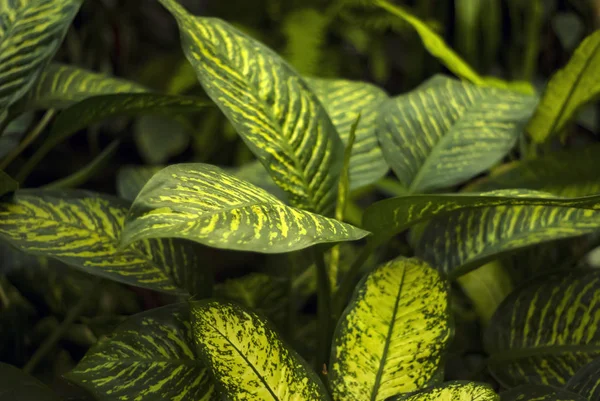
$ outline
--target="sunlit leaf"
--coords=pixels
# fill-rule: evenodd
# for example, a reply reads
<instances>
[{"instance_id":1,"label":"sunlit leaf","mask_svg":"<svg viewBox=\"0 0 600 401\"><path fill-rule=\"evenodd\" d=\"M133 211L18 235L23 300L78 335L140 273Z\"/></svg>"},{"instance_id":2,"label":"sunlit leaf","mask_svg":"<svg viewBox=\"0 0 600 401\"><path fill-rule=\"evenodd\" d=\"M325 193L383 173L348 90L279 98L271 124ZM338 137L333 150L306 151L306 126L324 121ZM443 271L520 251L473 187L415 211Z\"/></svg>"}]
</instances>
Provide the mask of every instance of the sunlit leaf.
<instances>
[{"instance_id":1,"label":"sunlit leaf","mask_svg":"<svg viewBox=\"0 0 600 401\"><path fill-rule=\"evenodd\" d=\"M287 206L274 196L253 185L210 165L197 163L172 165L165 168L151 178L142 190L132 205L122 239L125 245L141 239L168 237L189 239L212 247L268 253L290 252L320 243L357 240L365 236L367 232L339 221Z\"/></svg>"},{"instance_id":2,"label":"sunlit leaf","mask_svg":"<svg viewBox=\"0 0 600 401\"><path fill-rule=\"evenodd\" d=\"M254 162L247 163L235 168L227 168L226 170L240 179L248 182L267 191L281 200L285 203L287 203L287 194L279 187L275 183L263 165L257 161L252 161Z\"/></svg>"},{"instance_id":3,"label":"sunlit leaf","mask_svg":"<svg viewBox=\"0 0 600 401\"><path fill-rule=\"evenodd\" d=\"M390 399L390 401L436 401L449 400L472 401L499 401L500 398L489 385L481 383L457 381L453 381L434 386L412 394L395 397Z\"/></svg>"},{"instance_id":4,"label":"sunlit leaf","mask_svg":"<svg viewBox=\"0 0 600 401\"><path fill-rule=\"evenodd\" d=\"M566 389L581 395L584 398L588 400L593 401L600 399L600 357L582 368L569 380L565 387Z\"/></svg>"},{"instance_id":5,"label":"sunlit leaf","mask_svg":"<svg viewBox=\"0 0 600 401\"><path fill-rule=\"evenodd\" d=\"M0 399L9 399L12 401L60 401L60 397L53 393L51 389L35 378L25 373L21 370L11 365L0 362Z\"/></svg>"},{"instance_id":6,"label":"sunlit leaf","mask_svg":"<svg viewBox=\"0 0 600 401\"><path fill-rule=\"evenodd\" d=\"M353 298L338 323L331 356L330 381L334 399L340 401L385 400L391 396L421 389L435 380L440 368L442 358L452 334L448 304L448 285L433 268L420 260L400 258L380 266L366 276L359 285Z\"/></svg>"}]
</instances>

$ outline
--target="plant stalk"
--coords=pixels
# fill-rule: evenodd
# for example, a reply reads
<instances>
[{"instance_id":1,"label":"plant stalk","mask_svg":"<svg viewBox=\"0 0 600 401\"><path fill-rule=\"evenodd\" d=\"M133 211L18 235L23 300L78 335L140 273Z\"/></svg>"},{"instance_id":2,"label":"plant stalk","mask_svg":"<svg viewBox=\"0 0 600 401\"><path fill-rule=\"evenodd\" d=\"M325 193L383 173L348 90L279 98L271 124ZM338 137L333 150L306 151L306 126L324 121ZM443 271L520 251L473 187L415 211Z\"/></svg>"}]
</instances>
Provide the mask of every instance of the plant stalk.
<instances>
[{"instance_id":1,"label":"plant stalk","mask_svg":"<svg viewBox=\"0 0 600 401\"><path fill-rule=\"evenodd\" d=\"M331 286L327 269L324 259L324 255L313 250L313 259L316 265L317 275L317 312L318 322L317 331L318 335L317 342L317 353L315 362L316 371L321 372L324 383L327 383L326 377L323 373L328 362L329 356L329 350L332 336Z\"/></svg>"}]
</instances>

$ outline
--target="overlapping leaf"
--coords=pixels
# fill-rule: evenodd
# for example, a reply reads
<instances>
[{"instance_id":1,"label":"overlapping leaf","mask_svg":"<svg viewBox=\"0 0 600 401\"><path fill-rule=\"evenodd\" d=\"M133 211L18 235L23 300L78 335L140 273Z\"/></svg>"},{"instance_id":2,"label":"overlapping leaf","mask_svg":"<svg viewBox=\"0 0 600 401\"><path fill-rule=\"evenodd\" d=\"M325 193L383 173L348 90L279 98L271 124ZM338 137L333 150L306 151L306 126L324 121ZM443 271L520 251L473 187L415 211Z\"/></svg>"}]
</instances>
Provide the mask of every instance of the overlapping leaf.
<instances>
[{"instance_id":1,"label":"overlapping leaf","mask_svg":"<svg viewBox=\"0 0 600 401\"><path fill-rule=\"evenodd\" d=\"M327 215L333 211L337 181L341 168L343 145L325 110L303 79L284 61L272 51L219 19L195 17L186 12L175 0L161 0L162 4L173 14L180 28L183 49L189 61L195 68L200 82L208 94L221 109L253 152L268 170L276 184L286 191L293 206Z\"/></svg>"},{"instance_id":2,"label":"overlapping leaf","mask_svg":"<svg viewBox=\"0 0 600 401\"><path fill-rule=\"evenodd\" d=\"M595 99L600 93L600 31L596 31L585 39L575 51L569 63L561 70L554 74L549 82L538 107L526 130L535 142L541 143L562 131L566 125L583 105Z\"/></svg>"},{"instance_id":3,"label":"overlapping leaf","mask_svg":"<svg viewBox=\"0 0 600 401\"><path fill-rule=\"evenodd\" d=\"M7 108L23 97L32 86L59 47L73 18L78 11L83 0L42 0L33 2L26 0L1 0L0 5L0 71L0 121L5 115Z\"/></svg>"},{"instance_id":4,"label":"overlapping leaf","mask_svg":"<svg viewBox=\"0 0 600 401\"><path fill-rule=\"evenodd\" d=\"M132 205L123 234L123 242L128 245L140 239L168 237L189 239L213 247L257 252L274 253L295 251L319 243L348 241L363 238L367 232L339 221L287 206L274 196L263 190L233 176L214 166L199 163L171 165L154 175L142 190Z\"/></svg>"},{"instance_id":5,"label":"overlapping leaf","mask_svg":"<svg viewBox=\"0 0 600 401\"><path fill-rule=\"evenodd\" d=\"M595 401L600 399L600 357L579 370L568 382L565 387L566 389L581 395L584 398L590 401Z\"/></svg>"},{"instance_id":6,"label":"overlapping leaf","mask_svg":"<svg viewBox=\"0 0 600 401\"><path fill-rule=\"evenodd\" d=\"M16 367L0 362L0 399L9 399L13 401L60 401L60 398L54 393L44 384L35 378L25 373Z\"/></svg>"},{"instance_id":7,"label":"overlapping leaf","mask_svg":"<svg viewBox=\"0 0 600 401\"><path fill-rule=\"evenodd\" d=\"M284 344L278 335L264 318L239 306L226 302L203 301L192 303L193 328L199 350L221 391L226 398L233 400L266 400L281 401L294 399L303 400L329 400L325 387L303 359Z\"/></svg>"},{"instance_id":8,"label":"overlapping leaf","mask_svg":"<svg viewBox=\"0 0 600 401\"><path fill-rule=\"evenodd\" d=\"M412 394L395 397L390 399L390 401L427 401L450 400L473 401L498 401L501 399L490 386L481 383L457 381L453 381L430 387L418 392Z\"/></svg>"},{"instance_id":9,"label":"overlapping leaf","mask_svg":"<svg viewBox=\"0 0 600 401\"><path fill-rule=\"evenodd\" d=\"M220 400L207 369L197 353L195 345L195 336L189 318L189 307L185 304L175 304L133 316L126 321L110 336L91 348L74 370L67 374L67 378L89 390L101 401L126 400L155 401L171 400L186 401L213 401ZM201 332L197 336L204 337Z\"/></svg>"},{"instance_id":10,"label":"overlapping leaf","mask_svg":"<svg viewBox=\"0 0 600 401\"><path fill-rule=\"evenodd\" d=\"M118 196L129 201L133 201L137 196L145 184L149 181L152 176L164 168L164 166L141 166L128 165L120 168L117 174L117 179L116 184Z\"/></svg>"},{"instance_id":11,"label":"overlapping leaf","mask_svg":"<svg viewBox=\"0 0 600 401\"><path fill-rule=\"evenodd\" d=\"M14 180L7 174L4 171L0 170L0 196L13 191L17 189L19 185L17 184L19 183Z\"/></svg>"},{"instance_id":12,"label":"overlapping leaf","mask_svg":"<svg viewBox=\"0 0 600 401\"><path fill-rule=\"evenodd\" d=\"M0 203L0 238L9 242L22 251L58 259L82 270L117 281L161 291L180 293L187 289L194 293L206 292L209 274L196 254L193 244L179 241L163 240L145 240L124 248L119 248L119 239L128 205L116 198L77 190L20 190L11 198Z\"/></svg>"},{"instance_id":13,"label":"overlapping leaf","mask_svg":"<svg viewBox=\"0 0 600 401\"><path fill-rule=\"evenodd\" d=\"M388 166L384 159L377 138L377 131L381 122L380 117L382 105L388 98L387 94L381 89L365 82L343 80L321 79L312 78L306 80L324 106L343 141L347 143L351 128L360 112L361 118L356 131L356 139L352 149L352 156L350 164L350 183L353 190L373 183L385 175L388 170Z\"/></svg>"},{"instance_id":14,"label":"overlapping leaf","mask_svg":"<svg viewBox=\"0 0 600 401\"><path fill-rule=\"evenodd\" d=\"M532 112L536 101L534 97L494 88L478 87L468 83L438 76L411 92L388 101L383 115L384 125L378 132L384 155L402 184L412 192L421 192L455 185L471 178L495 164L511 149Z\"/></svg>"},{"instance_id":15,"label":"overlapping leaf","mask_svg":"<svg viewBox=\"0 0 600 401\"><path fill-rule=\"evenodd\" d=\"M496 312L486 334L486 347L490 355L489 367L496 378L506 387L512 387L524 384L539 384L557 386L563 386L580 369L600 356L600 333L598 329L600 316L600 272L593 270L573 270L549 275L543 279L532 280L529 284L514 292L505 300Z\"/></svg>"},{"instance_id":16,"label":"overlapping leaf","mask_svg":"<svg viewBox=\"0 0 600 401\"><path fill-rule=\"evenodd\" d=\"M577 394L564 389L541 385L523 385L500 393L501 401L590 401L585 398Z\"/></svg>"},{"instance_id":17,"label":"overlapping leaf","mask_svg":"<svg viewBox=\"0 0 600 401\"><path fill-rule=\"evenodd\" d=\"M421 260L400 258L378 267L363 280L338 324L331 356L330 381L335 401L385 400L394 395L418 390L431 383L439 372L442 357L452 333L448 305L447 285L435 270Z\"/></svg>"}]
</instances>

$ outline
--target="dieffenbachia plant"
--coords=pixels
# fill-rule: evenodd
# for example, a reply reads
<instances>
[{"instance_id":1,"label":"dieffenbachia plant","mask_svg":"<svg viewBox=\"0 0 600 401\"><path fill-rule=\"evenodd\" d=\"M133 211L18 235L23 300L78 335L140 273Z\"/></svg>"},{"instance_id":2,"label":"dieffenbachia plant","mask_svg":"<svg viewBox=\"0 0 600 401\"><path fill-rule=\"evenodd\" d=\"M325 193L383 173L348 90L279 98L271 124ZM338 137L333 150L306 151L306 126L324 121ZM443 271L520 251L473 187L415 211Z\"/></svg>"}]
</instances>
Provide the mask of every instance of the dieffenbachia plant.
<instances>
[{"instance_id":1,"label":"dieffenbachia plant","mask_svg":"<svg viewBox=\"0 0 600 401\"><path fill-rule=\"evenodd\" d=\"M101 338L66 377L103 401L296 400L374 401L395 400L500 400L490 385L472 381L446 381L445 364L455 331L453 280L458 280L475 305L484 305L489 372L506 390L503 399L596 400L600 386L600 278L596 270L528 266L515 275L505 264L508 255L545 251L548 242L577 240L600 230L600 202L596 146L496 166L529 134L538 143L563 130L578 108L597 95L597 32L584 41L567 66L553 77L540 101L529 85L483 78L456 55L432 29L406 11L384 0L373 3L402 19L417 31L426 48L462 80L439 74L408 93L393 97L367 82L301 76L277 53L220 19L193 16L174 0L158 0L178 23L183 52L208 98L158 93L138 84L51 61L81 3L75 0L0 1L0 129L29 111L49 108L60 111L42 145L15 170L13 163L23 149L12 148L0 163L0 236L3 252L2 274L56 264L107 279L172 295L178 302L129 317L109 335ZM151 114L178 116L217 106L257 159L239 169L196 162L156 166L123 166L118 174L117 196L70 188L88 179L119 144L115 141L83 170L42 188L18 189L50 150L83 128L111 117ZM275 260L280 277L263 271L213 284L210 258L203 257L205 247L286 256ZM55 400L59 397L33 378L11 366L0 364L0 395L9 394L15 399ZM407 231L411 250L388 261L378 261L378 248ZM351 199L375 185L398 194L361 210ZM476 276L490 268L515 291L494 293L499 284ZM299 311L317 293L317 319ZM391 170L398 180L380 181ZM492 169L493 174L477 181L472 179ZM477 285L481 283L493 286L487 294Z\"/></svg>"}]
</instances>

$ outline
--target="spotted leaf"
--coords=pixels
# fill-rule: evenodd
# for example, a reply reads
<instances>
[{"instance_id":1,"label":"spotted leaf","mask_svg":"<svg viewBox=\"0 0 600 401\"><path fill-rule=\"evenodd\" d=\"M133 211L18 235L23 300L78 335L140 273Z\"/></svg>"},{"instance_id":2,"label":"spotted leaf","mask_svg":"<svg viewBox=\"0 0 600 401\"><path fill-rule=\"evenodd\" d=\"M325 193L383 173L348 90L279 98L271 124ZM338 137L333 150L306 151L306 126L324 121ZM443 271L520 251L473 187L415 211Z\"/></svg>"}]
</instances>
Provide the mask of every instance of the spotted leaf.
<instances>
[{"instance_id":1,"label":"spotted leaf","mask_svg":"<svg viewBox=\"0 0 600 401\"><path fill-rule=\"evenodd\" d=\"M193 329L199 350L223 395L228 399L238 401L270 400L277 401L307 400L322 401L329 400L326 389L317 376L303 359L285 344L264 317L231 303L211 301L192 302Z\"/></svg>"},{"instance_id":2,"label":"spotted leaf","mask_svg":"<svg viewBox=\"0 0 600 401\"><path fill-rule=\"evenodd\" d=\"M330 382L335 400L343 401L384 400L391 396L421 389L436 379L439 374L443 355L452 335L448 304L448 288L437 272L425 263L415 259L400 258L380 266L366 276L359 285L352 300L340 319L336 330L331 357Z\"/></svg>"},{"instance_id":3,"label":"spotted leaf","mask_svg":"<svg viewBox=\"0 0 600 401\"><path fill-rule=\"evenodd\" d=\"M189 239L212 247L268 253L290 252L320 243L348 241L363 238L367 232L339 221L287 206L271 194L216 167L200 163L171 165L153 176L144 187L132 205L123 234L123 242L128 245L140 239L168 237Z\"/></svg>"},{"instance_id":4,"label":"spotted leaf","mask_svg":"<svg viewBox=\"0 0 600 401\"><path fill-rule=\"evenodd\" d=\"M395 397L389 401L434 401L449 400L472 401L500 401L500 398L490 386L481 383L457 381L453 381L430 387L418 392L412 394Z\"/></svg>"},{"instance_id":5,"label":"spotted leaf","mask_svg":"<svg viewBox=\"0 0 600 401\"><path fill-rule=\"evenodd\" d=\"M213 18L195 17L182 8L175 0L159 0L176 19L180 30L184 53L195 69L199 80L206 92L221 109L253 152L270 173L275 183L287 192L292 206L318 213L332 214L335 202L337 182L342 163L343 145L330 119L318 99L305 82L286 62L270 49L221 20Z\"/></svg>"}]
</instances>

